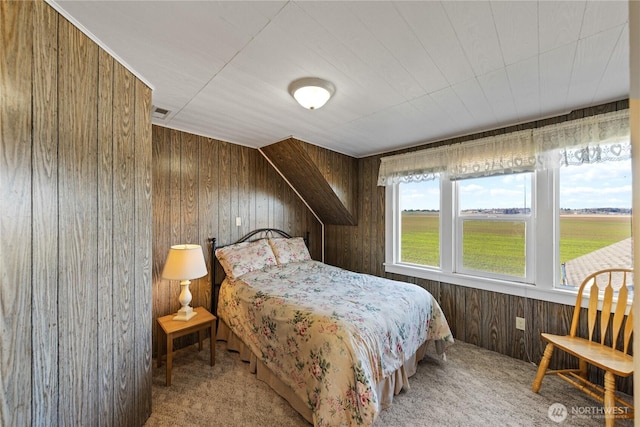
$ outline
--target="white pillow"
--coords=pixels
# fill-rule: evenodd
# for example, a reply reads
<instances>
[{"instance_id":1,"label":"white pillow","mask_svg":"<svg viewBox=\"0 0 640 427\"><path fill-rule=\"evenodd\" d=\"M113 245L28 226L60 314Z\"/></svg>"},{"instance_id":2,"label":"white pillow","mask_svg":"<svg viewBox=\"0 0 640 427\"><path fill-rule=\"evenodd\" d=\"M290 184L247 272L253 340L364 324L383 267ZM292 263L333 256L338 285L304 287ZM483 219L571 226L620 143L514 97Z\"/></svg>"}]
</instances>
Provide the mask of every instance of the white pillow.
<instances>
[{"instance_id":1,"label":"white pillow","mask_svg":"<svg viewBox=\"0 0 640 427\"><path fill-rule=\"evenodd\" d=\"M299 237L293 238L279 238L269 239L269 244L270 244L278 264L284 264L292 262L297 262L311 260L311 257L303 238Z\"/></svg>"},{"instance_id":2,"label":"white pillow","mask_svg":"<svg viewBox=\"0 0 640 427\"><path fill-rule=\"evenodd\" d=\"M275 256L269 244L266 239L262 239L254 241L238 243L220 248L215 251L216 256L226 273L227 277L233 279L241 276L251 271L257 270L269 266L277 264Z\"/></svg>"}]
</instances>

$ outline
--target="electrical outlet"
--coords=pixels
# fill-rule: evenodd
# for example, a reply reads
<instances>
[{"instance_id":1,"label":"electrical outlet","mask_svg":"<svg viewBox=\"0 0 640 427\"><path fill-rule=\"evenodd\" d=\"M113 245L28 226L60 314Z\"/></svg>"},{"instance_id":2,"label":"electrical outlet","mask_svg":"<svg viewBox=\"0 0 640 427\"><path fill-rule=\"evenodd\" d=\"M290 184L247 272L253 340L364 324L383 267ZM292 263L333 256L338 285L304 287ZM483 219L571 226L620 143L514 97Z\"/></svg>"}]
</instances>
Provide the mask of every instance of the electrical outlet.
<instances>
[{"instance_id":1,"label":"electrical outlet","mask_svg":"<svg viewBox=\"0 0 640 427\"><path fill-rule=\"evenodd\" d=\"M241 217L236 217L236 226L241 226Z\"/></svg>"},{"instance_id":2,"label":"electrical outlet","mask_svg":"<svg viewBox=\"0 0 640 427\"><path fill-rule=\"evenodd\" d=\"M525 331L525 318L520 317L516 317L516 329Z\"/></svg>"}]
</instances>

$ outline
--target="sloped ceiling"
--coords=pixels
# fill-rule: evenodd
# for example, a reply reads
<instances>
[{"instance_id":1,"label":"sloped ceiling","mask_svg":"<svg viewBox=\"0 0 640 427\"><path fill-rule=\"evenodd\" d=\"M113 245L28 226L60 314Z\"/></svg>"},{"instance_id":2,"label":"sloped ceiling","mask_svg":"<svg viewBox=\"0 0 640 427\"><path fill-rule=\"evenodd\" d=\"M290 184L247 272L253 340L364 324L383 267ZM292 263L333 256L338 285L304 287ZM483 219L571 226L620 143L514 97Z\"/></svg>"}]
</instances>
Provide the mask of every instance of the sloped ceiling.
<instances>
[{"instance_id":1,"label":"sloped ceiling","mask_svg":"<svg viewBox=\"0 0 640 427\"><path fill-rule=\"evenodd\" d=\"M251 147L263 147L291 136L335 151L357 157L555 115L575 109L629 97L628 5L626 1L442 1L359 1L197 2L137 1L58 1L49 3L75 22L153 87L153 104L171 111L166 119L153 119L157 124ZM286 90L291 81L308 75L332 80L338 91L324 108L310 112L297 105Z\"/></svg>"}]
</instances>

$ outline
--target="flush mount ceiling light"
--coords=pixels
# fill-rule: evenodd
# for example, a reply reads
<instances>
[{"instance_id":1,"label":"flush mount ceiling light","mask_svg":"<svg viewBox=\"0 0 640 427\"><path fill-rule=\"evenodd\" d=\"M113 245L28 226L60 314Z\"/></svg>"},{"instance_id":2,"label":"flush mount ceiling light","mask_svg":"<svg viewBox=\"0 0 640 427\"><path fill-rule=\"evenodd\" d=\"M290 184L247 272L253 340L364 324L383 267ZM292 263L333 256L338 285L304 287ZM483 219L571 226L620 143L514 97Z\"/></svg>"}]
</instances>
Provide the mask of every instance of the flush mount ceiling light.
<instances>
[{"instance_id":1,"label":"flush mount ceiling light","mask_svg":"<svg viewBox=\"0 0 640 427\"><path fill-rule=\"evenodd\" d=\"M318 78L302 78L292 82L289 86L289 92L300 105L308 109L317 109L322 107L331 97L335 92L335 87L331 82Z\"/></svg>"}]
</instances>

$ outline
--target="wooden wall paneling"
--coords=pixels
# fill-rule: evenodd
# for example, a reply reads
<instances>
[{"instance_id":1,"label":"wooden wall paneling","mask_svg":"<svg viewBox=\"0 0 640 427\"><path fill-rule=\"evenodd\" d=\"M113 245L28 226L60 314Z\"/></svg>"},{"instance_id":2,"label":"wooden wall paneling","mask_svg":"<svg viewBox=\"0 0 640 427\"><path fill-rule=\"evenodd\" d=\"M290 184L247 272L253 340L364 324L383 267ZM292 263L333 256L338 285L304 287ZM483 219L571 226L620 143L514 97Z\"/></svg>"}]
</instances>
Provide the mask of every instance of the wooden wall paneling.
<instances>
[{"instance_id":1,"label":"wooden wall paneling","mask_svg":"<svg viewBox=\"0 0 640 427\"><path fill-rule=\"evenodd\" d=\"M336 255L341 241L341 230L339 227L331 225L326 225L324 233L325 235L325 263L332 265L337 265Z\"/></svg>"},{"instance_id":2,"label":"wooden wall paneling","mask_svg":"<svg viewBox=\"0 0 640 427\"><path fill-rule=\"evenodd\" d=\"M57 164L58 136L56 124L57 120L57 32L58 16L45 2L33 2L33 68L33 136L32 147L33 235L38 237L33 240L32 312L39 314L32 317L32 342L33 360L31 408L33 425L45 425L58 419L58 362L57 358L58 340L57 320L58 312L57 285L58 275L58 237L55 232L58 222L58 194L57 189L58 173ZM24 418L23 423L16 419L10 422L2 415L0 425L29 424ZM1 199L13 207L15 202L2 193ZM0 51L4 52L4 61L11 57L3 43ZM1 130L0 140L6 143L12 140ZM30 362L28 356L16 359L23 363ZM19 240L13 242L30 240L28 235L21 235ZM10 384L24 386L22 382L11 379ZM8 109L3 104L0 108L0 115ZM11 170L3 164L0 168L4 171ZM1 87L3 78L0 82L0 93L7 94ZM11 28L4 21L0 27ZM24 125L23 117L16 129ZM3 244L0 253L7 254ZM28 157L28 149L20 152ZM29 169L17 168L24 173ZM9 349L3 342L2 349ZM16 188L9 185L11 192ZM3 116L0 123L6 123ZM2 378L8 378L3 371ZM30 6L21 5L26 10ZM6 182L4 175L0 181ZM8 229L2 226L3 233ZM9 271L2 266L0 270ZM27 21L20 25L28 25ZM17 92L22 93L23 87Z\"/></svg>"},{"instance_id":3,"label":"wooden wall paneling","mask_svg":"<svg viewBox=\"0 0 640 427\"><path fill-rule=\"evenodd\" d=\"M172 187L171 134L168 128L152 126L153 184L153 276L153 319L172 312L171 299L171 283L161 277L165 261L172 243L171 225L172 217L172 200L171 195ZM153 335L155 341L158 326L154 324Z\"/></svg>"},{"instance_id":4,"label":"wooden wall paneling","mask_svg":"<svg viewBox=\"0 0 640 427\"><path fill-rule=\"evenodd\" d=\"M371 273L371 247L374 243L371 237L372 191L370 183L371 167L371 161L365 160L363 164L364 168L363 173L359 180L362 182L362 221L362 238L366 243L362 246L361 253L361 263L358 271L365 273Z\"/></svg>"},{"instance_id":5,"label":"wooden wall paneling","mask_svg":"<svg viewBox=\"0 0 640 427\"><path fill-rule=\"evenodd\" d=\"M466 298L467 296L465 287L450 285L454 287L454 298L456 310L454 315L457 333L460 338L461 339L466 342L467 340L466 308Z\"/></svg>"},{"instance_id":6,"label":"wooden wall paneling","mask_svg":"<svg viewBox=\"0 0 640 427\"><path fill-rule=\"evenodd\" d=\"M239 207L238 216L240 216L243 224L238 228L239 236L243 236L253 229L250 228L251 222L250 208L251 200L250 194L251 194L250 178L252 173L251 161L251 154L257 151L243 145L240 149L240 155L238 167L239 193Z\"/></svg>"},{"instance_id":7,"label":"wooden wall paneling","mask_svg":"<svg viewBox=\"0 0 640 427\"><path fill-rule=\"evenodd\" d=\"M324 246L325 254L325 263L332 265L339 265L344 268L346 264L345 260L338 261L338 254L342 245L343 227L341 227L329 224L325 224L324 230L325 248Z\"/></svg>"},{"instance_id":8,"label":"wooden wall paneling","mask_svg":"<svg viewBox=\"0 0 640 427\"><path fill-rule=\"evenodd\" d=\"M562 304L557 304L549 303L550 310L549 319L549 327L552 333L560 335L570 334L570 332L574 306L570 306ZM558 352L556 359L557 363L556 367L577 366L577 359L563 352Z\"/></svg>"},{"instance_id":9,"label":"wooden wall paneling","mask_svg":"<svg viewBox=\"0 0 640 427\"><path fill-rule=\"evenodd\" d=\"M322 148L321 159L323 166L321 171L326 178L329 185L348 210L348 206L345 202L345 195L340 183L340 165L338 161L340 154L330 150Z\"/></svg>"},{"instance_id":10,"label":"wooden wall paneling","mask_svg":"<svg viewBox=\"0 0 640 427\"><path fill-rule=\"evenodd\" d=\"M118 267L114 272L114 336L115 342L114 365L115 406L114 419L115 425L131 425L135 423L136 396L134 370L131 366L135 353L136 344L135 327L136 312L135 289L135 255L136 251L135 244L135 174L134 165L135 154L134 123L132 119L134 111L135 91L133 74L117 63L114 68L114 92L119 95L114 100L113 121L114 139L114 209L113 216L114 262Z\"/></svg>"},{"instance_id":11,"label":"wooden wall paneling","mask_svg":"<svg viewBox=\"0 0 640 427\"><path fill-rule=\"evenodd\" d=\"M121 116L118 123L133 127L133 95L130 90L123 93L111 84L115 61L43 1L32 2L0 2L0 48L3 58L0 64L0 122L9 125L0 127L0 197L12 208L0 217L2 223L0 268L6 281L21 285L2 287L0 321L3 330L0 399L0 425L74 425L80 423L95 425L143 424L148 414L136 401L144 392L150 399L151 383L142 381L128 388L134 393L130 413L116 418L109 416L118 412L114 403L113 358L118 351L112 322L120 307L114 307L112 296L118 292L112 285L120 279L133 277L133 253L124 264L118 263L120 245L134 246L135 236L130 233L115 236L117 212L133 211L125 200L123 209L117 190L133 196L132 189L117 186L129 172L135 159L132 150L121 157L125 165L116 170L113 140L113 105ZM150 194L147 190L147 217L134 224L132 215L127 222L130 231L147 230L140 233L140 245L147 248L146 267L150 267L151 247ZM128 373L142 373L139 363L145 364L151 358L136 359L139 353L131 352L123 355ZM148 331L150 316L139 315L139 306L129 323ZM148 272L138 285L141 292L151 292ZM150 94L147 90L146 106L141 106L149 128ZM150 159L137 158L147 166L146 184L151 185ZM147 135L145 148L151 140Z\"/></svg>"},{"instance_id":12,"label":"wooden wall paneling","mask_svg":"<svg viewBox=\"0 0 640 427\"><path fill-rule=\"evenodd\" d=\"M371 166L370 182L372 194L372 198L371 225L372 231L371 235L372 239L371 252L372 267L371 274L382 275L384 270L383 264L384 262L384 237L385 233L384 210L384 193L380 194L383 187L378 187L377 183L378 167L377 157L369 159Z\"/></svg>"},{"instance_id":13,"label":"wooden wall paneling","mask_svg":"<svg viewBox=\"0 0 640 427\"><path fill-rule=\"evenodd\" d=\"M59 401L59 424L72 424L78 420L96 420L97 402L95 389L97 358L97 285L97 198L97 106L98 47L67 21L60 19L59 24L58 90L59 114L59 263L59 338ZM124 271L128 263L117 264L123 267L117 271Z\"/></svg>"},{"instance_id":14,"label":"wooden wall paneling","mask_svg":"<svg viewBox=\"0 0 640 427\"><path fill-rule=\"evenodd\" d=\"M180 241L175 243L189 243L198 244L199 235L198 230L199 226L198 219L198 201L197 192L199 168L199 160L200 156L198 138L195 134L182 133L181 137L180 182L180 213L181 217L180 226Z\"/></svg>"},{"instance_id":15,"label":"wooden wall paneling","mask_svg":"<svg viewBox=\"0 0 640 427\"><path fill-rule=\"evenodd\" d=\"M181 215L180 230L180 239L175 244L189 243L190 244L200 244L199 225L198 196L200 147L198 135L183 133L181 140L180 183L180 211ZM200 305L201 298L200 297L201 279L196 279L191 281L190 290L192 294L192 306Z\"/></svg>"},{"instance_id":16,"label":"wooden wall paneling","mask_svg":"<svg viewBox=\"0 0 640 427\"><path fill-rule=\"evenodd\" d=\"M135 259L134 288L135 310L135 352L134 356L135 370L135 383L136 407L134 413L138 418L134 420L136 425L143 425L151 413L152 391L151 383L152 345L152 297L150 284L152 280L152 191L151 110L151 90L139 80L135 79L135 98L134 159L135 179L134 183L135 201L135 230L134 237Z\"/></svg>"},{"instance_id":17,"label":"wooden wall paneling","mask_svg":"<svg viewBox=\"0 0 640 427\"><path fill-rule=\"evenodd\" d=\"M170 247L182 242L181 230L182 218L182 208L181 204L182 200L181 191L182 187L181 182L182 178L181 174L182 170L181 160L182 142L183 133L173 130L169 132L170 137L169 146L170 152L169 165L169 190L170 219L168 228L170 245L166 252L162 261L163 266ZM179 301L179 296L181 289L178 281L168 281L163 279L164 283L168 286L170 295L169 299L170 309L166 314L176 312L181 307Z\"/></svg>"},{"instance_id":18,"label":"wooden wall paneling","mask_svg":"<svg viewBox=\"0 0 640 427\"><path fill-rule=\"evenodd\" d=\"M219 201L218 206L219 228L218 227L219 244L226 244L233 243L231 228L231 191L230 176L231 172L230 151L230 144L225 142L219 142L218 183Z\"/></svg>"},{"instance_id":19,"label":"wooden wall paneling","mask_svg":"<svg viewBox=\"0 0 640 427\"><path fill-rule=\"evenodd\" d=\"M314 251L313 255L315 260L322 260L324 251L323 244L323 230L322 225L314 216L312 219L312 227L310 227L310 235L314 242L315 242L312 246Z\"/></svg>"},{"instance_id":20,"label":"wooden wall paneling","mask_svg":"<svg viewBox=\"0 0 640 427\"><path fill-rule=\"evenodd\" d=\"M455 290L456 286L444 283L440 283L439 288L439 293L438 302L448 322L450 328L455 339L459 339L465 341L463 337L459 336L458 329L459 329L457 324L455 315L458 310L455 295Z\"/></svg>"},{"instance_id":21,"label":"wooden wall paneling","mask_svg":"<svg viewBox=\"0 0 640 427\"><path fill-rule=\"evenodd\" d=\"M297 197L289 185L283 181L283 191L282 195L283 199L283 216L282 221L284 230L293 230L293 223L292 218L295 218L295 211L293 207L295 204L295 200Z\"/></svg>"},{"instance_id":22,"label":"wooden wall paneling","mask_svg":"<svg viewBox=\"0 0 640 427\"><path fill-rule=\"evenodd\" d=\"M113 142L113 75L114 61L112 57L101 49L99 53L98 102L98 243L98 302L98 361L97 372L99 381L98 420L99 425L113 425L114 389L114 356L112 343L114 342L113 328L114 282L114 265L113 260L114 250L112 209L114 200L113 194L114 190L113 167L114 163Z\"/></svg>"},{"instance_id":23,"label":"wooden wall paneling","mask_svg":"<svg viewBox=\"0 0 640 427\"><path fill-rule=\"evenodd\" d=\"M371 274L377 274L381 269L380 267L382 263L377 257L379 241L378 240L378 212L377 205L378 201L377 192L377 170L374 160L370 158L368 160L370 173L367 178L371 196L370 199L371 206L369 219L370 223L370 244L368 249L370 253L370 263L368 273Z\"/></svg>"},{"instance_id":24,"label":"wooden wall paneling","mask_svg":"<svg viewBox=\"0 0 640 427\"><path fill-rule=\"evenodd\" d=\"M32 167L31 161L32 151L32 69L33 65L32 48L32 3L14 2L0 2L0 49L3 58L0 64L0 156L0 195L4 205L11 208L2 211L0 242L0 269L4 283L1 289L0 319L2 358L3 362L0 367L2 382L0 390L0 425L28 425L32 423L32 345L31 341L32 329L31 317L32 301L31 272L34 264L31 253L35 249L40 253L44 248L32 247L31 215L33 208L46 208L46 206L31 206ZM33 185L46 184L46 176L42 177L38 171ZM36 384L36 391L41 391L46 384ZM22 25L30 31L17 31ZM38 158L47 153L36 151ZM42 355L38 353L36 361L42 360ZM38 211L38 221L44 212ZM37 307L41 307L41 302L35 302ZM41 338L46 340L46 329L44 334Z\"/></svg>"},{"instance_id":25,"label":"wooden wall paneling","mask_svg":"<svg viewBox=\"0 0 640 427\"><path fill-rule=\"evenodd\" d=\"M525 331L518 330L515 327L511 328L507 334L508 340L507 338L508 344L506 350L506 354L517 359L526 360L531 356L527 355L528 345L525 340L529 334L527 330L531 328L531 325L526 323L527 321L525 314L525 303L526 299L522 297L512 295L508 295L507 308L509 312L507 316L507 322L515 322L515 317L521 317L525 318Z\"/></svg>"},{"instance_id":26,"label":"wooden wall paneling","mask_svg":"<svg viewBox=\"0 0 640 427\"><path fill-rule=\"evenodd\" d=\"M483 339L482 326L482 305L481 292L483 291L473 288L465 288L465 316L464 320L465 324L465 342L479 346L482 346Z\"/></svg>"},{"instance_id":27,"label":"wooden wall paneling","mask_svg":"<svg viewBox=\"0 0 640 427\"><path fill-rule=\"evenodd\" d=\"M248 168L247 172L248 188L248 211L249 209L248 227L247 232L257 228L257 211L256 207L257 203L257 187L256 166L258 159L264 156L256 150L250 149L248 152Z\"/></svg>"},{"instance_id":28,"label":"wooden wall paneling","mask_svg":"<svg viewBox=\"0 0 640 427\"><path fill-rule=\"evenodd\" d=\"M269 168L270 174L270 181L274 181L274 192L272 197L273 203L273 223L275 227L282 229L286 229L284 221L284 186L287 185L282 177L281 177L273 167Z\"/></svg>"},{"instance_id":29,"label":"wooden wall paneling","mask_svg":"<svg viewBox=\"0 0 640 427\"><path fill-rule=\"evenodd\" d=\"M567 327L565 313L568 308L571 313L568 317L572 316L571 306L569 306L547 302L546 307L547 316L546 318L547 330L543 332L549 332L562 335L563 334L568 334L570 330L570 325L571 319L569 319L569 327ZM560 351L555 351L550 363L550 368L556 368L561 366L565 367L569 365L577 367L577 360ZM544 351L544 347L546 347L546 342L543 343L542 351Z\"/></svg>"},{"instance_id":30,"label":"wooden wall paneling","mask_svg":"<svg viewBox=\"0 0 640 427\"><path fill-rule=\"evenodd\" d=\"M531 337L531 353L532 361L539 363L545 348L545 343L540 337L541 332L550 332L548 320L549 314L548 308L549 304L548 302L539 300L529 300L528 303L530 305L531 321L527 318L524 324L530 324L532 327L530 331ZM558 357L555 354L554 357Z\"/></svg>"},{"instance_id":31,"label":"wooden wall paneling","mask_svg":"<svg viewBox=\"0 0 640 427\"><path fill-rule=\"evenodd\" d=\"M230 221L231 241L235 242L242 237L241 228L236 225L236 219L239 215L239 209L240 189L239 180L241 175L245 174L247 172L240 169L241 146L234 144L229 144L229 158L230 164L229 169L230 175L229 179L230 187Z\"/></svg>"},{"instance_id":32,"label":"wooden wall paneling","mask_svg":"<svg viewBox=\"0 0 640 427\"><path fill-rule=\"evenodd\" d=\"M208 239L215 237L218 238L218 156L218 149L219 145L214 141L208 138L200 137L200 157L199 190L198 194L199 200L198 206L199 210L200 238L200 242L203 242L203 248L209 274L206 278L200 280L206 280L205 291L201 293L201 299L198 303L211 311L211 298L212 286L211 282L213 263L211 250Z\"/></svg>"},{"instance_id":33,"label":"wooden wall paneling","mask_svg":"<svg viewBox=\"0 0 640 427\"><path fill-rule=\"evenodd\" d=\"M439 282L437 282L425 279L416 279L415 283L419 286L428 291L436 300L437 302L439 299Z\"/></svg>"},{"instance_id":34,"label":"wooden wall paneling","mask_svg":"<svg viewBox=\"0 0 640 427\"><path fill-rule=\"evenodd\" d=\"M377 197L376 197L374 209L377 214L376 222L374 223L377 229L377 244L375 245L374 258L376 261L376 275L382 275L384 271L385 251L385 188L383 187L377 186L377 180L378 160L374 164L374 183L373 183Z\"/></svg>"},{"instance_id":35,"label":"wooden wall paneling","mask_svg":"<svg viewBox=\"0 0 640 427\"><path fill-rule=\"evenodd\" d=\"M265 173L267 201L267 208L268 218L267 223L269 227L277 227L275 220L276 190L276 186L275 177L276 173L272 167L268 166L265 169Z\"/></svg>"},{"instance_id":36,"label":"wooden wall paneling","mask_svg":"<svg viewBox=\"0 0 640 427\"><path fill-rule=\"evenodd\" d=\"M339 182L335 185L342 190L340 195L341 199L347 208L352 214L354 218L358 218L357 206L355 202L358 190L353 188L354 177L352 169L357 168L358 160L343 155L334 161L338 164L337 168L339 169L336 181Z\"/></svg>"},{"instance_id":37,"label":"wooden wall paneling","mask_svg":"<svg viewBox=\"0 0 640 427\"><path fill-rule=\"evenodd\" d=\"M265 155L296 189L301 196L324 223L345 224L355 224L354 218L330 186L317 164L313 162L305 148L305 144L292 138L261 148L261 152Z\"/></svg>"},{"instance_id":38,"label":"wooden wall paneling","mask_svg":"<svg viewBox=\"0 0 640 427\"><path fill-rule=\"evenodd\" d=\"M256 206L256 228L264 228L269 226L269 220L268 211L269 205L268 200L267 177L267 172L268 162L261 156L256 158L255 171Z\"/></svg>"},{"instance_id":39,"label":"wooden wall paneling","mask_svg":"<svg viewBox=\"0 0 640 427\"><path fill-rule=\"evenodd\" d=\"M508 338L510 332L516 319L511 320L508 303L508 295L496 292L488 292L484 291L481 296L482 306L482 338L481 336L482 347L505 354L507 350Z\"/></svg>"}]
</instances>

